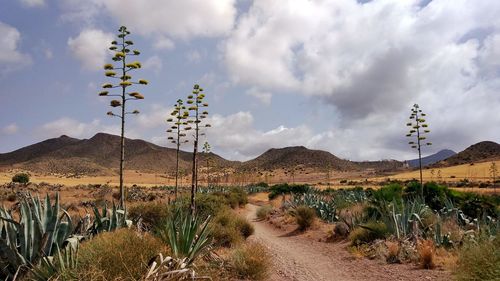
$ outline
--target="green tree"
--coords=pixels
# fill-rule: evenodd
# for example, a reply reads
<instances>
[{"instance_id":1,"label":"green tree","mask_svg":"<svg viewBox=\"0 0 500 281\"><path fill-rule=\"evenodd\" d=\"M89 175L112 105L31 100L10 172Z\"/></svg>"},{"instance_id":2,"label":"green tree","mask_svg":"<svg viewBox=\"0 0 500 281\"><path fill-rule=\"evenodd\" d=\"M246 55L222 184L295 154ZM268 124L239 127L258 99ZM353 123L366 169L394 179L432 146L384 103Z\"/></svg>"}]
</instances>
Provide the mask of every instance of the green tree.
<instances>
[{"instance_id":1,"label":"green tree","mask_svg":"<svg viewBox=\"0 0 500 281\"><path fill-rule=\"evenodd\" d=\"M186 143L189 141L182 139L187 136L185 132L190 130L186 119L189 117L189 113L183 103L182 99L178 99L175 105L174 104L174 109L171 113L172 118L168 118L166 122L173 123L167 131L168 135L168 140L172 143L176 145L176 160L175 183L175 198L177 198L178 192L179 164L179 156L180 148L182 143Z\"/></svg>"},{"instance_id":2,"label":"green tree","mask_svg":"<svg viewBox=\"0 0 500 281\"><path fill-rule=\"evenodd\" d=\"M423 188L422 165L422 147L433 145L429 142L425 142L426 138L425 135L429 133L428 125L424 118L426 114L422 112L418 104L414 104L411 109L411 114L409 118L410 122L406 124L410 129L406 137L413 138L416 140L408 142L412 148L417 149L418 153L419 164L420 180L420 188L422 199L423 197Z\"/></svg>"},{"instance_id":3,"label":"green tree","mask_svg":"<svg viewBox=\"0 0 500 281\"><path fill-rule=\"evenodd\" d=\"M145 99L143 95L135 91L131 91L131 87L135 85L147 85L148 81L141 79L133 82L131 72L142 67L139 61L128 62L128 58L132 56L137 56L141 53L137 50L131 50L130 47L135 44L126 38L131 34L125 26L121 26L117 35L117 40L112 41L110 49L113 53L112 59L114 63L109 63L104 65L105 72L105 76L115 79L116 83L107 83L102 86L105 89L99 93L99 96L115 97L119 98L111 100L110 107L121 109L119 113L115 113L110 110L107 115L120 118L121 120L120 164L119 170L120 208L124 208L124 197L123 179L125 147L125 125L126 115L133 114L139 114L138 110L126 111L126 101L139 100ZM117 94L109 94L111 89L118 89Z\"/></svg>"},{"instance_id":4,"label":"green tree","mask_svg":"<svg viewBox=\"0 0 500 281\"><path fill-rule=\"evenodd\" d=\"M203 146L203 151L205 158L206 163L206 167L207 171L206 170L207 178L207 187L210 187L210 165L211 159L210 157L211 147L210 145L206 140Z\"/></svg>"},{"instance_id":5,"label":"green tree","mask_svg":"<svg viewBox=\"0 0 500 281\"><path fill-rule=\"evenodd\" d=\"M194 124L194 133L192 163L191 197L191 209L194 215L196 209L195 202L195 197L198 190L198 163L197 158L199 137L204 134L200 131L204 128L211 127L211 125L203 122L203 121L208 115L208 111L203 110L203 108L208 107L208 103L204 102L205 95L202 88L196 83L193 88L192 93L187 97L187 101L189 114L187 122L193 124Z\"/></svg>"}]
</instances>

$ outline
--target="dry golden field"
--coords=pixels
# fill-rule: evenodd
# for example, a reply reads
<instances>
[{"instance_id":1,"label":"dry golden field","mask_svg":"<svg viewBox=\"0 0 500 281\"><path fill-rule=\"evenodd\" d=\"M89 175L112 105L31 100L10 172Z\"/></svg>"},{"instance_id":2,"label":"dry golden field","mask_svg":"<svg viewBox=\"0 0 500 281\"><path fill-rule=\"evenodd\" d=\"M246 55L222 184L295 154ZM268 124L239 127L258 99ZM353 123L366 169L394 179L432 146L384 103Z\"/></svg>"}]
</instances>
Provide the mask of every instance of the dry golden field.
<instances>
[{"instance_id":1,"label":"dry golden field","mask_svg":"<svg viewBox=\"0 0 500 281\"><path fill-rule=\"evenodd\" d=\"M436 168L432 169L426 168L423 172L423 177L424 181L437 181L455 182L463 179L467 179L473 181L491 181L489 169L492 162L481 162L479 163L466 164L443 168ZM416 178L420 178L418 169L410 172L406 172L385 177L372 178L375 180L382 180L388 178L392 179L405 180ZM494 161L498 168L500 165L500 160Z\"/></svg>"}]
</instances>

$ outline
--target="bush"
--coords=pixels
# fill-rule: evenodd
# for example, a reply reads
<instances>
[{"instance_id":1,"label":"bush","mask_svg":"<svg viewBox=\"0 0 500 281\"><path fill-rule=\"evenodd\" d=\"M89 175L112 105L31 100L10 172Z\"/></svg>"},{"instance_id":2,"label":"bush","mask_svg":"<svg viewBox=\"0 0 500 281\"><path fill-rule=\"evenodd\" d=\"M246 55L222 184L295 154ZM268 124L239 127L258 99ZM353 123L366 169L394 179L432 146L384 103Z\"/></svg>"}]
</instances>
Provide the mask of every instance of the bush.
<instances>
[{"instance_id":1,"label":"bush","mask_svg":"<svg viewBox=\"0 0 500 281\"><path fill-rule=\"evenodd\" d=\"M264 206L259 207L256 212L256 215L259 220L263 220L267 219L267 218L272 210L272 206L268 205L264 205Z\"/></svg>"},{"instance_id":2,"label":"bush","mask_svg":"<svg viewBox=\"0 0 500 281\"><path fill-rule=\"evenodd\" d=\"M211 232L214 239L214 244L218 246L226 247L230 247L235 245L239 243L243 240L243 236L240 230L236 227L235 218L235 214L230 210L226 210L222 212L219 212L212 222L211 228Z\"/></svg>"},{"instance_id":3,"label":"bush","mask_svg":"<svg viewBox=\"0 0 500 281\"><path fill-rule=\"evenodd\" d=\"M272 199L271 200L275 198L279 195L286 194L301 194L306 193L311 190L310 186L308 185L290 185L286 183L284 184L280 184L274 185L270 188L269 199Z\"/></svg>"},{"instance_id":4,"label":"bush","mask_svg":"<svg viewBox=\"0 0 500 281\"><path fill-rule=\"evenodd\" d=\"M457 280L497 280L500 275L500 239L497 238L492 241L487 238L477 243L471 243L464 245L460 250L457 265L454 271Z\"/></svg>"},{"instance_id":5,"label":"bush","mask_svg":"<svg viewBox=\"0 0 500 281\"><path fill-rule=\"evenodd\" d=\"M395 183L391 183L391 184L385 186L373 192L373 196L376 200L390 202L394 200L400 201L402 199L403 191L403 187L399 184Z\"/></svg>"},{"instance_id":6,"label":"bush","mask_svg":"<svg viewBox=\"0 0 500 281\"><path fill-rule=\"evenodd\" d=\"M439 185L434 182L428 182L424 184L423 191L425 202L431 209L435 210L439 210L445 207L445 203L447 198L450 193L449 189L447 187ZM420 183L414 181L409 183L405 189L405 197L410 198L419 197L421 196L420 191Z\"/></svg>"},{"instance_id":7,"label":"bush","mask_svg":"<svg viewBox=\"0 0 500 281\"><path fill-rule=\"evenodd\" d=\"M299 206L293 211L293 215L295 216L297 224L298 224L298 229L303 231L311 227L316 217L316 214L315 210L306 206Z\"/></svg>"},{"instance_id":8,"label":"bush","mask_svg":"<svg viewBox=\"0 0 500 281\"><path fill-rule=\"evenodd\" d=\"M91 240L82 244L79 251L78 258L78 274L81 280L138 280L148 271L148 261L159 253L165 254L166 250L166 246L158 239L148 233L142 234L130 229L121 229L114 232L103 233Z\"/></svg>"},{"instance_id":9,"label":"bush","mask_svg":"<svg viewBox=\"0 0 500 281\"><path fill-rule=\"evenodd\" d=\"M245 239L252 235L255 231L253 225L244 218L240 217L236 217L235 221L234 222L235 226L243 237Z\"/></svg>"},{"instance_id":10,"label":"bush","mask_svg":"<svg viewBox=\"0 0 500 281\"><path fill-rule=\"evenodd\" d=\"M26 173L18 173L12 177L12 182L17 183L22 183L24 184L29 183L30 179L29 175Z\"/></svg>"},{"instance_id":11,"label":"bush","mask_svg":"<svg viewBox=\"0 0 500 281\"><path fill-rule=\"evenodd\" d=\"M147 231L155 230L163 225L164 225L170 214L169 207L167 204L156 202L151 202L149 203L142 203L131 207L128 212L128 217L135 223L137 223L139 219L142 219L142 223L144 227Z\"/></svg>"},{"instance_id":12,"label":"bush","mask_svg":"<svg viewBox=\"0 0 500 281\"><path fill-rule=\"evenodd\" d=\"M372 221L362 225L360 225L353 230L349 235L349 239L352 245L359 245L372 242L378 239L383 239L387 236L388 232L388 228L384 223Z\"/></svg>"},{"instance_id":13,"label":"bush","mask_svg":"<svg viewBox=\"0 0 500 281\"><path fill-rule=\"evenodd\" d=\"M263 280L267 278L269 273L270 265L270 257L266 250L264 246L256 242L249 242L235 249L230 258L230 262L231 266L235 273L238 277L243 279L258 280Z\"/></svg>"},{"instance_id":14,"label":"bush","mask_svg":"<svg viewBox=\"0 0 500 281\"><path fill-rule=\"evenodd\" d=\"M435 268L434 258L435 254L434 244L432 240L423 240L418 244L417 249L419 260L420 267L423 269L431 269Z\"/></svg>"},{"instance_id":15,"label":"bush","mask_svg":"<svg viewBox=\"0 0 500 281\"><path fill-rule=\"evenodd\" d=\"M247 195L245 191L243 189L235 187L230 189L229 193L225 193L226 198L232 209L242 206L246 205L248 202Z\"/></svg>"}]
</instances>

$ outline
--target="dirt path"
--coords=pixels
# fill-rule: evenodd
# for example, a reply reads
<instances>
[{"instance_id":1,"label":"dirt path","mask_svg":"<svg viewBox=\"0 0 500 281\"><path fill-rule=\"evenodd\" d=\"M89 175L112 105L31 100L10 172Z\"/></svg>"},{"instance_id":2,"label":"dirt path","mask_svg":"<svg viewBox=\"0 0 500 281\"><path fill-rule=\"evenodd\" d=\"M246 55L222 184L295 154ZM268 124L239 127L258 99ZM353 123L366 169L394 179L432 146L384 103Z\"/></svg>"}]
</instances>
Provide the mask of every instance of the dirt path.
<instances>
[{"instance_id":1,"label":"dirt path","mask_svg":"<svg viewBox=\"0 0 500 281\"><path fill-rule=\"evenodd\" d=\"M284 232L276 229L265 222L256 221L255 213L258 206L250 204L247 207L247 217L253 224L255 228L255 235L251 238L260 242L268 248L273 258L274 266L270 281L294 280L299 281L320 281L333 280L337 281L372 280L451 280L450 274L446 272L435 270L419 270L410 265L391 265L366 259L356 259L345 249L346 243L329 243L319 242L300 236L291 236Z\"/></svg>"}]
</instances>

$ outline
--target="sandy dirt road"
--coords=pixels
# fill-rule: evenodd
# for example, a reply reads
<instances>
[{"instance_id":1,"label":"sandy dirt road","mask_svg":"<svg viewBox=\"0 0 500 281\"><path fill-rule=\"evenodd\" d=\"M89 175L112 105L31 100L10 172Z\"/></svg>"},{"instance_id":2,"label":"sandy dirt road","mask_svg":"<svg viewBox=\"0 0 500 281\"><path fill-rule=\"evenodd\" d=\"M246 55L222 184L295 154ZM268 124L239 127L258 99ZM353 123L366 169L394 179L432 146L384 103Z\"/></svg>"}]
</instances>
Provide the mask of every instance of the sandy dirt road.
<instances>
[{"instance_id":1,"label":"sandy dirt road","mask_svg":"<svg viewBox=\"0 0 500 281\"><path fill-rule=\"evenodd\" d=\"M255 228L255 233L251 238L266 246L271 254L274 265L271 276L269 280L274 281L294 280L299 281L325 281L384 280L451 280L451 275L447 272L436 270L420 270L411 265L392 265L377 261L354 257L345 249L346 243L329 243L319 242L300 235L294 236L277 229L265 222L257 221L255 213L258 206L250 204L247 207L247 217L253 224Z\"/></svg>"}]
</instances>

